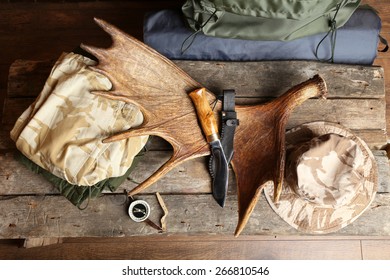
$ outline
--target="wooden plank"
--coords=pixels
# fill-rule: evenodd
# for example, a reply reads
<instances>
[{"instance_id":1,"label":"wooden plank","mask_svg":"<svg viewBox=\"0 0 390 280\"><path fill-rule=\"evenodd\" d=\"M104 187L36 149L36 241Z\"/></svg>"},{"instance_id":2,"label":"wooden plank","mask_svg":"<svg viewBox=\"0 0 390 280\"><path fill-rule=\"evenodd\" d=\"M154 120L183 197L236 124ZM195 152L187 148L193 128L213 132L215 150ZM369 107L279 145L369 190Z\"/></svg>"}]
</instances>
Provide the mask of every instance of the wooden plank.
<instances>
[{"instance_id":1,"label":"wooden plank","mask_svg":"<svg viewBox=\"0 0 390 280\"><path fill-rule=\"evenodd\" d=\"M236 89L237 96L266 97L277 97L293 86L306 80L319 73L323 76L328 85L329 94L328 98L384 98L384 73L382 67L375 67L320 63L316 62L292 61L238 62L173 61L182 69L216 94L220 93L223 89L232 88ZM53 62L43 61L36 61L16 60L10 67L8 90L8 97L36 96L40 91L50 71Z\"/></svg>"},{"instance_id":2,"label":"wooden plank","mask_svg":"<svg viewBox=\"0 0 390 280\"><path fill-rule=\"evenodd\" d=\"M303 123L321 120L331 122L338 123L350 129L358 130L359 129L373 129L386 130L385 112L385 101L380 99L342 99L328 100L310 99L305 102L294 110L288 122L287 129L291 128Z\"/></svg>"},{"instance_id":3,"label":"wooden plank","mask_svg":"<svg viewBox=\"0 0 390 280\"><path fill-rule=\"evenodd\" d=\"M178 245L174 242L164 243L157 242L151 243L145 240L141 243L136 240L130 244L127 240L115 247L106 243L100 247L93 240L85 244L72 243L66 247L61 245L56 245L45 248L36 248L31 250L18 250L16 254L14 250L9 250L1 246L0 253L2 259L7 258L18 259L25 258L34 259L45 258L50 259L73 258L70 256L79 256L85 258L107 259L107 256L117 260L119 256L129 260L135 253L140 257L134 257L141 259L151 255L153 259L162 258L174 255L175 260L179 256L190 258L190 251L194 249L195 259L204 256L210 257L214 256L219 257L218 252L209 252L212 247L220 250L227 247L227 259L236 250L240 252L249 252L246 259L250 258L259 259L263 258L268 259L274 256L278 259L292 255L294 259L307 259L317 252L321 254L324 250L329 252L323 254L323 259L327 259L329 255L335 254L332 259L337 259L338 254L342 255L344 251L347 256L352 249L348 244L330 242L317 245L310 243L299 245L295 242L274 243L266 242L264 247L253 244L231 243L232 241L208 243L198 242L190 243L195 237L191 237ZM80 40L86 38L90 41L98 43L105 42L103 34L91 40L91 35L82 37L82 31L77 38L72 37L72 29L66 32L63 27L53 25L57 22L52 19L53 29L40 37L32 36L30 40L24 41L28 32L32 34L37 25L25 21L15 25L11 24L6 28L0 28L0 33L8 31L14 33L18 28L23 31L11 37L4 36L0 39L2 47L2 61L11 62L15 59L20 57L37 59L57 57L61 51L69 49L80 42ZM383 13L384 9L388 9L388 0L382 0L378 1L370 0L375 8L380 9L380 14L383 18L383 28L388 31L390 13ZM131 22L122 26L129 30L136 30L133 35L141 36L142 32L139 23L133 28ZM31 12L27 6L25 13L35 16L37 12L45 14L45 4L39 9ZM123 10L129 11L129 15L120 14L127 20L132 19L132 9L123 9L123 7L116 6ZM12 7L10 16L27 4L23 3L16 7ZM100 2L87 2L85 7L89 9ZM387 250L387 243L382 248L378 243L374 250ZM0 21L9 19L11 17L1 14ZM390 53L378 54L382 58L387 58ZM69 34L60 40L62 34ZM356 259L352 255L346 259ZM125 22L125 20L118 19L118 22ZM52 45L55 39L58 43ZM245 256L243 253L235 256ZM57 6L60 11L64 8ZM43 28L50 29L50 25ZM16 40L18 44L13 41L8 38ZM0 142L2 142L2 135L0 135ZM204 241L203 237L197 241ZM49 35L56 32L58 35ZM63 33L58 33L61 28ZM157 247L162 249L157 251ZM376 215L373 219L377 219ZM83 250L79 249L83 246Z\"/></svg>"},{"instance_id":4,"label":"wooden plank","mask_svg":"<svg viewBox=\"0 0 390 280\"><path fill-rule=\"evenodd\" d=\"M362 129L367 130L373 130L378 129L384 131L386 127L385 112L386 103L382 99L335 99L331 100L309 99L295 109L290 118L287 125L288 129L306 122L315 121L320 121L320 120L338 123L343 125L350 129L358 130ZM5 100L5 110L3 116L3 125L13 125L17 119L23 112L33 101L31 98L10 98Z\"/></svg>"},{"instance_id":5,"label":"wooden plank","mask_svg":"<svg viewBox=\"0 0 390 280\"><path fill-rule=\"evenodd\" d=\"M370 149L376 150L381 149L383 149L387 142L387 134L386 130L373 130L369 129L367 130L352 130L353 134L354 133L369 145Z\"/></svg>"},{"instance_id":6,"label":"wooden plank","mask_svg":"<svg viewBox=\"0 0 390 280\"><path fill-rule=\"evenodd\" d=\"M36 97L41 91L49 74L55 61L34 61L34 63L29 63L24 60L16 60L9 69L8 80L8 97Z\"/></svg>"},{"instance_id":7,"label":"wooden plank","mask_svg":"<svg viewBox=\"0 0 390 280\"><path fill-rule=\"evenodd\" d=\"M242 80L238 89L238 94L253 96L264 96L264 92L272 91L278 94L285 91L291 86L307 78L321 69L326 73L330 73L330 78L335 86L333 92L338 94L332 96L338 98L348 96L358 97L367 96L371 98L383 95L383 69L381 68L334 65L330 64L314 63L315 67L310 62L271 62L233 63L185 61L184 62L176 61L182 67L187 67L186 71L204 79L212 86L216 85L220 86L231 83L230 76L237 72L238 67L250 74L244 75L247 80ZM290 128L301 123L316 120L325 120L340 123L352 129L363 129L368 130L379 129L385 131L385 122L382 117L382 112L385 107L382 100L376 101L372 100L358 101L354 100L338 100L335 106L332 101L316 101L310 100L306 102L295 111L291 117L288 126ZM31 96L36 95L43 81L48 68L45 62L35 62L19 60L14 63L10 70L9 96ZM17 100L7 99L5 115L2 123L9 124L15 123L16 119L33 100ZM258 73L264 72L268 73L267 68L277 72L286 72L289 79L285 79L289 84L281 85L274 80L277 73L273 72L258 83ZM386 142L382 135L380 141L376 140L375 146L383 146ZM209 73L210 66L213 69L224 68L216 73ZM31 85L35 80L39 84L35 87ZM304 69L297 73L296 68ZM382 91L377 89L382 87ZM277 84L278 91L275 87Z\"/></svg>"},{"instance_id":8,"label":"wooden plank","mask_svg":"<svg viewBox=\"0 0 390 280\"><path fill-rule=\"evenodd\" d=\"M24 196L10 197L0 202L0 238L6 239L23 238L100 237L115 237L157 235L162 234L145 223L136 223L131 221L127 215L127 204L125 195L106 195L90 202L87 209L80 210L69 203L63 196ZM228 195L225 208L220 208L210 195L162 195L169 212L167 219L167 232L163 234L205 235L233 235L237 220L237 197L233 195ZM335 233L329 234L329 236L390 236L390 219L378 219L378 217L388 217L390 213L390 194L377 194L373 204L355 222ZM294 229L276 215L262 195L242 235L304 235ZM141 195L137 197L149 202L151 209L150 219L158 224L162 211L154 195Z\"/></svg>"},{"instance_id":9,"label":"wooden plank","mask_svg":"<svg viewBox=\"0 0 390 280\"><path fill-rule=\"evenodd\" d=\"M153 1L146 3L138 1L126 1L122 2L114 1L94 1L90 3L76 3L77 1L62 3L45 3L34 1L34 3L1 3L0 16L0 44L2 48L2 62L10 64L16 59L20 58L41 59L51 59L57 56L63 51L70 51L83 42L92 44L109 46L110 39L93 21L93 17L105 19L116 25L126 32L142 40L143 34L143 20L145 13L154 10L176 8L182 6L176 1Z\"/></svg>"},{"instance_id":10,"label":"wooden plank","mask_svg":"<svg viewBox=\"0 0 390 280\"><path fill-rule=\"evenodd\" d=\"M362 245L362 256L364 260L389 260L390 258L390 240L363 240L361 241Z\"/></svg>"},{"instance_id":11,"label":"wooden plank","mask_svg":"<svg viewBox=\"0 0 390 280\"><path fill-rule=\"evenodd\" d=\"M62 243L63 238L58 238L55 237L51 238L27 238L24 240L23 247L26 248L31 248L45 246Z\"/></svg>"},{"instance_id":12,"label":"wooden plank","mask_svg":"<svg viewBox=\"0 0 390 280\"><path fill-rule=\"evenodd\" d=\"M368 4L380 13L377 15L379 15L382 21L382 27L381 31L384 33L389 33L390 31L390 9L389 5L388 0L363 0L362 3L364 3Z\"/></svg>"},{"instance_id":13,"label":"wooden plank","mask_svg":"<svg viewBox=\"0 0 390 280\"><path fill-rule=\"evenodd\" d=\"M207 158L203 157L185 162L172 170L147 190L148 193L153 193L158 191L164 193L211 193L211 179L207 167ZM22 164L14 159L14 154L11 152L0 156L0 183L1 181L0 195L41 194L59 194L59 191L41 176L36 174L29 170ZM129 179L123 183L117 191L118 193L122 193L126 190L131 190L148 177L164 163L169 157L172 152L154 151L150 151L145 156L134 171L130 175ZM234 184L233 179L233 174L231 174L231 183Z\"/></svg>"},{"instance_id":14,"label":"wooden plank","mask_svg":"<svg viewBox=\"0 0 390 280\"><path fill-rule=\"evenodd\" d=\"M31 24L25 20L20 19L19 24L10 24L0 30L2 35L7 32L15 33L18 29L23 31L12 36L1 36L2 54L2 61L8 63L19 57L39 59L44 58L52 58L58 56L61 51L66 50L79 43L82 33L76 39L72 37L72 29L65 31L63 27L57 25L55 20L50 21L53 26L43 26L48 32L40 36L31 36L30 40L24 41L27 33L33 34L37 26L35 23ZM50 255L58 258L70 258L78 253L83 259L92 257L104 259L107 255L115 259L119 255L126 259L131 257L133 251L137 253L141 258L153 250L155 256L163 258L168 255L189 257L190 253L188 249L191 243L182 241L181 246L167 243L162 244L158 243L138 242L121 244L113 248L111 244L106 244L102 247L96 246L92 240L80 251L81 244L73 244L68 247L51 246L45 249L19 250L13 259L24 258L36 259L43 258L53 259ZM264 247L252 245L232 245L236 250L251 251L248 256L259 259L266 254L265 258L272 258L269 256L284 256L295 250L296 259L303 259L318 251L320 254L323 250L336 251L342 254L341 249L345 248L347 254L350 250L347 244L338 243L338 248L331 243L322 243L322 246L310 246L310 244L294 247L296 243L280 245L268 242L269 246ZM38 13L44 15L47 6L41 4L40 8L33 11L24 3L18 3L18 6L11 6L9 16L0 15L0 21L9 20L21 7L25 7L25 13L34 16ZM192 248L200 258L211 248L225 248L231 241L225 242L206 243L196 242ZM380 10L380 15L383 19L383 31L389 30L389 13L383 13L389 9L388 0L370 0L374 7ZM132 27L131 19L133 14L131 9L125 9L121 6L116 6L121 10L130 12L127 14L123 13L119 16L126 19L117 19L119 23L130 20L128 24L121 26L129 30L140 29L133 33L140 37L142 33L140 22ZM11 250L4 250L1 246L0 255L12 258ZM83 37L91 41L99 43L105 35L103 34L91 40L89 35ZM90 9L99 2L88 2L81 4ZM387 243L382 248L378 243L374 250L387 250ZM390 53L378 54L382 58L388 58ZM156 253L156 248L161 246L162 251ZM63 6L57 6L59 11L64 10ZM217 253L207 253L209 257L214 254L218 257ZM69 34L60 40L62 34ZM234 253L229 248L226 252ZM8 38L16 40L17 44ZM76 10L81 6L74 9L74 5L71 9ZM63 17L60 22L64 24ZM324 254L324 259L329 255ZM35 33L41 33L38 29ZM59 43L52 45L54 41ZM83 20L82 24L88 22ZM56 3L51 7L55 8ZM61 33L57 32L62 28ZM118 4L113 2L113 6Z\"/></svg>"},{"instance_id":15,"label":"wooden plank","mask_svg":"<svg viewBox=\"0 0 390 280\"><path fill-rule=\"evenodd\" d=\"M378 15L381 19L381 30L380 34L385 38L388 39L390 35L390 11L389 2L386 0L363 0L362 3L368 4L373 7L377 12L378 10ZM383 59L385 60L389 60L390 56L390 52L378 52L376 61L374 63L378 65L378 61ZM386 92L389 93L389 91L390 87L388 86L389 82L389 79L385 79L386 83ZM387 76L389 72L390 68L387 67L388 70L385 70L386 74L385 76ZM379 44L379 49L383 49L384 45L383 44ZM379 65L383 66L380 62ZM387 96L389 95L388 93Z\"/></svg>"},{"instance_id":16,"label":"wooden plank","mask_svg":"<svg viewBox=\"0 0 390 280\"><path fill-rule=\"evenodd\" d=\"M143 192L151 194L157 192L168 194L190 194L211 193L211 179L208 170L208 157L203 157L187 161L172 170ZM39 194L54 195L59 194L58 190L54 187L41 176L34 173L28 169L14 158L12 151L4 154L0 154L0 183L1 181L0 195L30 195ZM128 191L134 188L141 182L151 175L153 171L158 169L169 157L172 152L166 151L149 151L124 183L118 188L117 193L122 193L126 190ZM390 192L390 174L388 160L385 151L373 151L378 164L379 178L378 192ZM236 194L236 184L233 170L230 170L229 185L229 193Z\"/></svg>"},{"instance_id":17,"label":"wooden plank","mask_svg":"<svg viewBox=\"0 0 390 280\"><path fill-rule=\"evenodd\" d=\"M10 99L6 98L4 102L4 107L2 119L2 124L5 125L14 125L14 124L20 115L32 104L33 100L34 99L28 98L29 99L23 98L16 98Z\"/></svg>"},{"instance_id":18,"label":"wooden plank","mask_svg":"<svg viewBox=\"0 0 390 280\"><path fill-rule=\"evenodd\" d=\"M384 68L385 72L384 78L385 78L386 99L386 113L387 119L386 117L387 123L387 128L390 128L390 56L390 52L388 52L386 53L389 54L382 58L377 58L375 61L376 64L380 65Z\"/></svg>"},{"instance_id":19,"label":"wooden plank","mask_svg":"<svg viewBox=\"0 0 390 280\"><path fill-rule=\"evenodd\" d=\"M9 127L5 127L0 124L0 151L3 150L15 149L15 145L13 141L11 140L10 135L9 133L12 127L8 126Z\"/></svg>"},{"instance_id":20,"label":"wooden plank","mask_svg":"<svg viewBox=\"0 0 390 280\"><path fill-rule=\"evenodd\" d=\"M202 240L213 241L230 241L234 240L249 241L276 241L274 240L283 241L308 241L331 240L390 240L390 236L341 236L319 235L281 235L277 236L267 235L244 235L237 237L229 235L208 235L210 236L198 237L194 236L194 238L201 238ZM94 242L100 242L121 243L124 239L131 240L137 240L141 242L145 242L153 240L157 242L182 241L187 241L192 237L185 235L157 235L153 236L138 236L118 238L110 238L100 237L93 238ZM85 237L80 237L76 238L72 237L70 238L64 238L62 242L81 243L88 242L89 239ZM4 239L7 240L15 240L13 239Z\"/></svg>"},{"instance_id":21,"label":"wooden plank","mask_svg":"<svg viewBox=\"0 0 390 280\"><path fill-rule=\"evenodd\" d=\"M127 18L127 25L130 23L142 26L144 13L153 10L176 8L180 8L181 4L179 0L172 0L168 1L73 1L57 1L57 3L42 3L47 1L30 1L31 3L26 3L27 1L23 1L24 3L2 3L0 22L0 29L4 32L12 27L17 32L31 32L32 26L41 31L60 30L64 29L91 28L95 27L92 18L97 17L109 20L114 20L116 24L121 23L125 24ZM129 13L137 19L129 18Z\"/></svg>"},{"instance_id":22,"label":"wooden plank","mask_svg":"<svg viewBox=\"0 0 390 280\"><path fill-rule=\"evenodd\" d=\"M0 191L2 195L39 194L57 194L59 193L57 189L41 176L36 174L29 170L22 164L16 160L15 160L13 152L7 152L6 154L0 155L1 164L0 165L0 178L1 186Z\"/></svg>"},{"instance_id":23,"label":"wooden plank","mask_svg":"<svg viewBox=\"0 0 390 280\"><path fill-rule=\"evenodd\" d=\"M374 150L383 149L387 141L387 136L386 131L382 130L368 129L366 130L362 129L360 130L352 130L355 134L367 143L370 148ZM15 143L11 139L8 132L12 129L13 125L9 125L3 126L0 125L0 150L10 150L15 149ZM172 148L168 142L163 139L156 136L150 136L149 140L146 147L148 150L161 151L171 150Z\"/></svg>"},{"instance_id":24,"label":"wooden plank","mask_svg":"<svg viewBox=\"0 0 390 280\"><path fill-rule=\"evenodd\" d=\"M120 238L118 242L112 243L110 238L105 241L97 243L92 240L77 243L70 241L64 243L43 248L35 248L27 250L10 246L6 244L0 244L0 259L7 259L82 259L107 260L111 259L136 260L175 260L179 258L183 260L235 260L239 259L268 260L298 260L356 260L361 259L361 248L359 240L323 240L315 241L311 240L293 241L249 241L240 239L233 239L222 242L217 240L209 240L205 238L190 237L184 240L172 241L147 239L142 242L137 238Z\"/></svg>"},{"instance_id":25,"label":"wooden plank","mask_svg":"<svg viewBox=\"0 0 390 280\"><path fill-rule=\"evenodd\" d=\"M389 193L390 191L390 175L389 160L387 152L383 151L375 151L373 152L377 161L378 171L379 176L378 179L379 179L378 184L379 182L378 188L378 192ZM378 156L381 155L383 156Z\"/></svg>"},{"instance_id":26,"label":"wooden plank","mask_svg":"<svg viewBox=\"0 0 390 280\"><path fill-rule=\"evenodd\" d=\"M5 98L7 94L7 90L8 74L10 66L9 65L2 62L0 62L0 121L2 118L3 110L3 106Z\"/></svg>"},{"instance_id":27,"label":"wooden plank","mask_svg":"<svg viewBox=\"0 0 390 280\"><path fill-rule=\"evenodd\" d=\"M360 66L337 64L331 64L309 61L277 61L247 62L183 61L173 61L180 67L196 80L216 94L221 93L223 89L234 88L239 96L276 97L282 94L290 88L295 85L305 81L317 74L321 75L327 83L329 93L328 98L384 98L384 73L382 67Z\"/></svg>"}]
</instances>

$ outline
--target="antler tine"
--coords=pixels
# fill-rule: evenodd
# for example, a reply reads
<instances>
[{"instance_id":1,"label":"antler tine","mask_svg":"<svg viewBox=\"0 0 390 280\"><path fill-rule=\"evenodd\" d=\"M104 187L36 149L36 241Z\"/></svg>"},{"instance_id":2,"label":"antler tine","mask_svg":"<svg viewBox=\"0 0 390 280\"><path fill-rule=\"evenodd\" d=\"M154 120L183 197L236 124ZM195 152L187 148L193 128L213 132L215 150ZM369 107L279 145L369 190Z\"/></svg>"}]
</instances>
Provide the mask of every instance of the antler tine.
<instances>
[{"instance_id":1,"label":"antler tine","mask_svg":"<svg viewBox=\"0 0 390 280\"><path fill-rule=\"evenodd\" d=\"M93 55L100 61L102 61L104 57L105 50L101 48L94 47L86 45L82 43L81 42L80 46L82 49Z\"/></svg>"},{"instance_id":2,"label":"antler tine","mask_svg":"<svg viewBox=\"0 0 390 280\"><path fill-rule=\"evenodd\" d=\"M110 35L114 44L115 44L116 41L120 41L121 38L130 38L130 39L138 41L137 39L136 39L132 36L124 32L120 29L113 25L103 20L98 18L94 18L94 20L104 31Z\"/></svg>"},{"instance_id":3,"label":"antler tine","mask_svg":"<svg viewBox=\"0 0 390 280\"><path fill-rule=\"evenodd\" d=\"M130 128L130 130L122 132L106 138L101 141L104 143L109 143L133 137L142 136L153 135L153 133L151 133L149 128L144 128L145 124L143 123L142 125L138 127Z\"/></svg>"},{"instance_id":4,"label":"antler tine","mask_svg":"<svg viewBox=\"0 0 390 280\"><path fill-rule=\"evenodd\" d=\"M113 43L114 45L118 38L124 38L129 37L129 36L119 29L103 20L102 19L94 18L94 20L106 33L110 35L110 36ZM106 49L101 48L93 47L83 44L80 45L81 48L95 56L101 61L104 57L107 51Z\"/></svg>"},{"instance_id":5,"label":"antler tine","mask_svg":"<svg viewBox=\"0 0 390 280\"><path fill-rule=\"evenodd\" d=\"M89 69L100 74L101 74L106 77L111 81L111 83L113 82L113 78L111 74L106 71L101 68L97 66L88 66Z\"/></svg>"},{"instance_id":6,"label":"antler tine","mask_svg":"<svg viewBox=\"0 0 390 280\"><path fill-rule=\"evenodd\" d=\"M91 91L91 93L95 95L100 96L114 100L126 102L126 103L130 103L138 107L141 111L144 117L144 120L143 125L144 125L149 122L150 118L151 118L151 114L148 110L144 108L144 106L132 99L127 96L121 94L121 93L114 90L110 90L112 91Z\"/></svg>"},{"instance_id":7,"label":"antler tine","mask_svg":"<svg viewBox=\"0 0 390 280\"><path fill-rule=\"evenodd\" d=\"M157 180L170 171L175 167L180 164L186 160L188 159L184 158L181 158L174 152L174 153L171 158L149 177L135 188L128 192L128 196L132 196L137 194L141 192L150 186L157 181Z\"/></svg>"},{"instance_id":8,"label":"antler tine","mask_svg":"<svg viewBox=\"0 0 390 280\"><path fill-rule=\"evenodd\" d=\"M158 52L152 48L144 44L134 37L126 33L117 27L109 23L104 20L98 18L94 18L94 20L104 31L110 35L114 44L116 41L120 41L120 39L130 39L131 43L130 41L129 43L137 45L140 47L147 49L152 53L147 54L149 55L153 55L158 54ZM160 57L160 59L167 59L164 57Z\"/></svg>"},{"instance_id":9,"label":"antler tine","mask_svg":"<svg viewBox=\"0 0 390 280\"><path fill-rule=\"evenodd\" d=\"M310 79L302 83L291 88L288 92L278 99L280 105L289 100L288 104L291 104L288 108L284 106L277 106L285 111L282 113L286 115L290 114L293 109L298 106L306 100L312 97L319 97L326 100L327 92L327 86L325 80L318 74ZM280 146L280 150L279 165L278 163L280 173L274 179L274 203L278 202L282 191L283 183L284 166L285 166L284 160L285 150L283 153L281 150L284 145L284 138L283 141L279 142ZM280 136L284 132L285 128L283 124L279 129Z\"/></svg>"},{"instance_id":10,"label":"antler tine","mask_svg":"<svg viewBox=\"0 0 390 280\"><path fill-rule=\"evenodd\" d=\"M100 96L114 100L128 102L126 103L131 103L135 105L139 105L127 97L122 95L118 92L112 91L91 91L91 93L95 95Z\"/></svg>"}]
</instances>

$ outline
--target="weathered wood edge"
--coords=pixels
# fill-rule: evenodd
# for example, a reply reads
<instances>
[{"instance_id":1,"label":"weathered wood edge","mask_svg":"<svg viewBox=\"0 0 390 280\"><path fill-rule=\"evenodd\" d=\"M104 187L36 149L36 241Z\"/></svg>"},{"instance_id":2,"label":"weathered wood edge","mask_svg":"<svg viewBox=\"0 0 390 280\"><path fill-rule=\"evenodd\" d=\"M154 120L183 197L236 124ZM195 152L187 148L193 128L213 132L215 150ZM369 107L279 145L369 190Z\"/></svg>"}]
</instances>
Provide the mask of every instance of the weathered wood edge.
<instances>
[{"instance_id":1,"label":"weathered wood edge","mask_svg":"<svg viewBox=\"0 0 390 280\"><path fill-rule=\"evenodd\" d=\"M73 206L69 208L69 202L62 196L20 196L0 201L0 238L14 239L19 238L50 238L73 237L115 237L182 234L187 235L233 235L237 220L237 199L235 195L228 195L225 208L221 208L216 204L211 195L162 195L169 212L167 219L167 232L161 233L145 223L136 223L131 221L126 212L128 204L125 195L106 195L91 202L86 210L80 210ZM377 217L390 217L390 194L377 194L373 204L356 221L339 231L325 236L390 236L390 219ZM292 228L277 215L273 211L262 195L242 235L306 235ZM147 200L152 208L151 220L158 224L162 211L156 200L154 195L142 195L137 198Z\"/></svg>"}]
</instances>

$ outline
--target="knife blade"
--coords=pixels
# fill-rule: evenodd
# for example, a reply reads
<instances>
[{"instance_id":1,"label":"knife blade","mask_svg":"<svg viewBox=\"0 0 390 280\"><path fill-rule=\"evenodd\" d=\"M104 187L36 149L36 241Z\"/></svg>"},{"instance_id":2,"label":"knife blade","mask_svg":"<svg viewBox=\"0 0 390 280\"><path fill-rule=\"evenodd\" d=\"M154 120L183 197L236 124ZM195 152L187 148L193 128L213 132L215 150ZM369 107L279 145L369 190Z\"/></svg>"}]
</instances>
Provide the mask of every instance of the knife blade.
<instances>
[{"instance_id":1,"label":"knife blade","mask_svg":"<svg viewBox=\"0 0 390 280\"><path fill-rule=\"evenodd\" d=\"M215 171L212 190L214 198L221 207L224 207L228 186L228 164L219 136L217 122L214 116L214 114L208 102L205 88L201 88L190 93L189 95L195 106L199 122L200 122L202 130L210 146L212 155L215 161Z\"/></svg>"}]
</instances>

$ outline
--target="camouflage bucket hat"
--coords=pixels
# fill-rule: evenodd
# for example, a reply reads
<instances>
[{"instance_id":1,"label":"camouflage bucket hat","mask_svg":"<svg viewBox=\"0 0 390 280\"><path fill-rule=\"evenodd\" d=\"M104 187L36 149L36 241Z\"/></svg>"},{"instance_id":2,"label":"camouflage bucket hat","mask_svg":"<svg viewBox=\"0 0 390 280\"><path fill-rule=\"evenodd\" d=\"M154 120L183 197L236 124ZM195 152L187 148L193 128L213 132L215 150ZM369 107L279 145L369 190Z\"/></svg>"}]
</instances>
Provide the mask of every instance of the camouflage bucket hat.
<instances>
[{"instance_id":1,"label":"camouflage bucket hat","mask_svg":"<svg viewBox=\"0 0 390 280\"><path fill-rule=\"evenodd\" d=\"M340 125L324 122L313 122L296 127L286 133L286 142L287 148L285 182L279 202L273 203L273 183L268 183L264 190L267 200L275 212L291 226L302 232L320 234L334 232L348 225L358 218L369 206L375 197L378 181L376 162L371 151L365 143L351 132Z\"/></svg>"}]
</instances>

